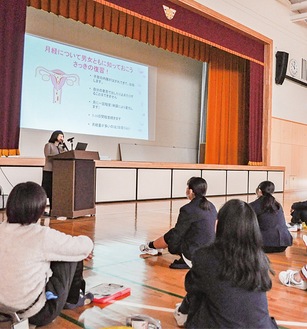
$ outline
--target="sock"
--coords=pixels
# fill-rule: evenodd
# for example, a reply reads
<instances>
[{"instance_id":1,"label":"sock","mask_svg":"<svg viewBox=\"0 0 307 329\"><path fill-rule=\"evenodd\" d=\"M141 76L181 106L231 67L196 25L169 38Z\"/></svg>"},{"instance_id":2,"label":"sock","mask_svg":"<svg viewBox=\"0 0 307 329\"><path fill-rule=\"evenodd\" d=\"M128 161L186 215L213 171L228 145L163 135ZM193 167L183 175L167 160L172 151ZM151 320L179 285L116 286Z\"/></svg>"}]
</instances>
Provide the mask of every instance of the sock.
<instances>
[{"instance_id":1,"label":"sock","mask_svg":"<svg viewBox=\"0 0 307 329\"><path fill-rule=\"evenodd\" d=\"M181 305L178 309L178 311L182 314L187 315L188 313L187 312L183 312L181 309Z\"/></svg>"},{"instance_id":2,"label":"sock","mask_svg":"<svg viewBox=\"0 0 307 329\"><path fill-rule=\"evenodd\" d=\"M90 303L91 303L94 298L94 295L92 293L88 293L84 295L81 292L79 298L79 299L77 303L73 304L68 302L65 303L64 308L65 309L74 309L80 306L84 306L89 304Z\"/></svg>"},{"instance_id":3,"label":"sock","mask_svg":"<svg viewBox=\"0 0 307 329\"><path fill-rule=\"evenodd\" d=\"M189 312L190 304L189 295L186 295L181 303L179 308L178 309L179 312L183 314L188 314Z\"/></svg>"},{"instance_id":4,"label":"sock","mask_svg":"<svg viewBox=\"0 0 307 329\"><path fill-rule=\"evenodd\" d=\"M149 248L156 249L153 244L153 241L152 241L148 243Z\"/></svg>"},{"instance_id":5,"label":"sock","mask_svg":"<svg viewBox=\"0 0 307 329\"><path fill-rule=\"evenodd\" d=\"M300 275L303 281L307 282L307 265L306 265L304 266L303 266L300 272Z\"/></svg>"},{"instance_id":6,"label":"sock","mask_svg":"<svg viewBox=\"0 0 307 329\"><path fill-rule=\"evenodd\" d=\"M48 300L56 299L59 297L57 296L53 293L54 292L48 291L45 292L46 296L47 301Z\"/></svg>"}]
</instances>

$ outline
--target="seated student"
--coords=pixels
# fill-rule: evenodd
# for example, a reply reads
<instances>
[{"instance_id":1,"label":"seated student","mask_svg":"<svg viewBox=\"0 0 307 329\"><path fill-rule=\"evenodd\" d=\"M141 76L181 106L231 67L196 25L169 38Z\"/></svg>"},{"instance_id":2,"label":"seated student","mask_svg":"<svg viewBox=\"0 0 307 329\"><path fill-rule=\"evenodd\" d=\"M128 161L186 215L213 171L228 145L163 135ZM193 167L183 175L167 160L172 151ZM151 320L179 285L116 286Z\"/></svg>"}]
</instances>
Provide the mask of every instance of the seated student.
<instances>
[{"instance_id":1,"label":"seated student","mask_svg":"<svg viewBox=\"0 0 307 329\"><path fill-rule=\"evenodd\" d=\"M297 231L302 229L302 222L305 222L307 225L307 201L304 201L300 202L296 202L292 204L290 213L291 215L291 221L288 226L290 231Z\"/></svg>"},{"instance_id":2,"label":"seated student","mask_svg":"<svg viewBox=\"0 0 307 329\"><path fill-rule=\"evenodd\" d=\"M184 255L179 260L175 260L170 266L170 268L179 269L185 269L189 268L188 264L194 251L201 246L211 244L215 238L215 228L217 212L215 206L206 198L207 184L206 180L200 177L192 177L187 181L186 195L190 202L186 205L180 208L180 212L175 226L162 236L157 239L146 244L142 244L140 247L140 252L156 255L161 254L161 249L167 248L171 254ZM187 261L183 261L185 257Z\"/></svg>"},{"instance_id":3,"label":"seated student","mask_svg":"<svg viewBox=\"0 0 307 329\"><path fill-rule=\"evenodd\" d=\"M0 272L0 313L9 314L16 312L21 319L28 318L31 325L44 326L51 322L59 315L63 308L71 309L88 304L92 301L93 297L91 293L85 294L85 282L83 278L83 260L92 257L93 243L88 236L71 236L45 226L41 226L38 222L44 211L46 204L46 193L41 186L33 182L27 182L16 185L12 190L8 198L6 212L8 219L0 224L0 257L1 261Z\"/></svg>"},{"instance_id":4,"label":"seated student","mask_svg":"<svg viewBox=\"0 0 307 329\"><path fill-rule=\"evenodd\" d=\"M284 251L287 247L292 245L292 237L287 227L282 207L272 195L275 189L274 183L270 181L263 181L258 185L256 192L258 199L250 203L251 206L254 210L257 216L258 221L263 240L263 248L265 252L269 253L280 252Z\"/></svg>"},{"instance_id":5,"label":"seated student","mask_svg":"<svg viewBox=\"0 0 307 329\"><path fill-rule=\"evenodd\" d=\"M218 213L217 229L215 242L209 246L203 247L195 251L192 257L192 267L185 277L185 287L187 294L182 303L177 305L174 315L178 325L193 329L218 328L244 329L248 328L259 329L277 329L278 327L274 319L269 316L266 292L271 289L272 283L269 275L271 271L269 261L262 249L262 238L254 211L248 204L240 200L234 199L225 203Z\"/></svg>"}]
</instances>

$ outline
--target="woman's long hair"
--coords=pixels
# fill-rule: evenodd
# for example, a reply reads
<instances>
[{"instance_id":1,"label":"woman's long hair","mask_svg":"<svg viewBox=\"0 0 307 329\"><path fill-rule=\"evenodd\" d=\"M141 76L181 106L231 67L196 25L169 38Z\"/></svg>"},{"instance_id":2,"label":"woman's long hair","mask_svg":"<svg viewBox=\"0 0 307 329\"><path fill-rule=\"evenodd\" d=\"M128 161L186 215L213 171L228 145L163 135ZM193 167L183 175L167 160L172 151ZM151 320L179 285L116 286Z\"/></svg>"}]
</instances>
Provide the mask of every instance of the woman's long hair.
<instances>
[{"instance_id":1,"label":"woman's long hair","mask_svg":"<svg viewBox=\"0 0 307 329\"><path fill-rule=\"evenodd\" d=\"M62 134L64 137L64 133L60 130L57 130L52 133L50 138L48 142L51 143L55 143L57 141L58 135Z\"/></svg>"},{"instance_id":2,"label":"woman's long hair","mask_svg":"<svg viewBox=\"0 0 307 329\"><path fill-rule=\"evenodd\" d=\"M187 184L188 188L192 190L196 198L201 198L200 207L201 208L205 210L209 210L210 208L210 204L206 197L207 187L207 183L205 179L201 177L192 177L188 180Z\"/></svg>"},{"instance_id":3,"label":"woman's long hair","mask_svg":"<svg viewBox=\"0 0 307 329\"><path fill-rule=\"evenodd\" d=\"M262 181L257 188L258 191L259 189L262 193L261 197L263 201L263 208L264 212L276 212L281 206L276 200L273 196L272 193L274 193L275 187L274 183L270 181Z\"/></svg>"},{"instance_id":4,"label":"woman's long hair","mask_svg":"<svg viewBox=\"0 0 307 329\"><path fill-rule=\"evenodd\" d=\"M237 199L233 199L225 203L218 213L218 222L217 226L216 239L214 243L211 247L217 249L221 258L221 272L218 274L220 279L230 281L235 286L241 287L248 290L256 290L267 291L271 289L272 283L269 274L269 270L272 274L269 261L262 249L262 239L256 215L250 205L243 201Z\"/></svg>"}]
</instances>

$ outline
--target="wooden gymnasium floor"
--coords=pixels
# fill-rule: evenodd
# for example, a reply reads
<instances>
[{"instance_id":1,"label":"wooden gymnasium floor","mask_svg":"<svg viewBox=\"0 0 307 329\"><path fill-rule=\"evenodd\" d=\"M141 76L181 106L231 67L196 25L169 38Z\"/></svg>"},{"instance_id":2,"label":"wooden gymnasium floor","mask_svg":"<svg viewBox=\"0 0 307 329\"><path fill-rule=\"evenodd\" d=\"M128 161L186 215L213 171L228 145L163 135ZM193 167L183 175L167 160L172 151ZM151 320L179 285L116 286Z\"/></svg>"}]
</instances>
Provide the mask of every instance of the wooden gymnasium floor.
<instances>
[{"instance_id":1,"label":"wooden gymnasium floor","mask_svg":"<svg viewBox=\"0 0 307 329\"><path fill-rule=\"evenodd\" d=\"M95 329L107 327L124 325L126 317L133 314L144 314L160 320L164 329L177 327L172 313L176 303L180 302L185 294L184 285L184 280L187 270L177 270L169 269L169 265L176 257L170 254L165 250L162 256L140 255L138 247L141 243L158 237L175 224L180 207L188 202L185 198L171 201L167 200L102 204L97 205L97 216L63 220L51 219L50 226L61 231L74 235L85 234L92 238L95 242L94 259L85 263L85 276L89 288L101 283L117 283L131 288L131 295L113 303L105 305L93 304L73 310L64 310L60 316L51 324L42 328L49 329L61 329L82 328ZM289 268L298 269L307 262L307 252L301 236L307 233L306 229L299 232L292 233L294 238L294 245L281 254L269 254L276 275L273 279L273 288L268 294L269 309L271 316L275 316L280 328L307 328L307 291L285 287L278 282L278 272ZM275 196L283 205L287 220L289 220L289 210L292 202L307 199L307 194L276 194ZM217 209L227 200L223 197L211 197L210 200L216 205ZM247 202L254 200L255 196L237 196ZM1 210L0 221L6 215Z\"/></svg>"}]
</instances>

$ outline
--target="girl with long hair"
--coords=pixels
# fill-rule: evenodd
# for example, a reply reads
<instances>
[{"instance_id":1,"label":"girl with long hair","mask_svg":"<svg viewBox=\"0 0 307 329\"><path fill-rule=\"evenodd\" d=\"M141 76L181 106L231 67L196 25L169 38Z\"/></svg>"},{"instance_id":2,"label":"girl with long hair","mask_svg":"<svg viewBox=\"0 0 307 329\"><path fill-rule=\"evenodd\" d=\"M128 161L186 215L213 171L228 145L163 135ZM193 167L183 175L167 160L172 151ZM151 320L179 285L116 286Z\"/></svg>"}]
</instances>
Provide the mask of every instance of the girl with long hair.
<instances>
[{"instance_id":1,"label":"girl with long hair","mask_svg":"<svg viewBox=\"0 0 307 329\"><path fill-rule=\"evenodd\" d=\"M268 272L273 273L268 259L262 249L262 239L256 216L251 206L240 200L234 199L225 203L219 212L215 242L209 246L203 247L197 250L192 257L192 269L186 274L185 285L187 293L183 303L176 308L174 315L179 325L183 325L187 328L199 329L212 328L225 328L244 329L242 328L265 329L278 328L274 319L269 316L266 293L273 286Z\"/></svg>"}]
</instances>

